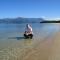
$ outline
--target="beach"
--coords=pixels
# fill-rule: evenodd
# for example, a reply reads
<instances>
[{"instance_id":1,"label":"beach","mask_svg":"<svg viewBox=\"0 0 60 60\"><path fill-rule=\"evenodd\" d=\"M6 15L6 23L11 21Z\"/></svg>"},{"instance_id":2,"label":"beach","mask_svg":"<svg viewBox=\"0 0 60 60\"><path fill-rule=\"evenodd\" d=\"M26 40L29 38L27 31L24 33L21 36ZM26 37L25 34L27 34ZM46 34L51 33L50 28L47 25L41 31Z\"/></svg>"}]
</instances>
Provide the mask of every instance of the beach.
<instances>
[{"instance_id":1,"label":"beach","mask_svg":"<svg viewBox=\"0 0 60 60\"><path fill-rule=\"evenodd\" d=\"M7 25L4 24L4 25L0 25L0 28L2 26L2 28L0 30L0 60L60 60L60 40L59 42L60 38L60 27L59 29L60 25L60 24L41 24L43 25L39 24L35 24L31 25L33 26L33 29L34 35L32 39L24 39L23 36L22 32L23 32L25 24L21 24L17 25L18 24L14 25L12 24L13 25L8 24L10 25L5 24Z\"/></svg>"},{"instance_id":2,"label":"beach","mask_svg":"<svg viewBox=\"0 0 60 60\"><path fill-rule=\"evenodd\" d=\"M35 47L30 49L26 48L24 53L23 58L22 60L60 60L60 32L56 32L53 36L50 37L45 39L44 41L40 42L37 43L39 44Z\"/></svg>"}]
</instances>

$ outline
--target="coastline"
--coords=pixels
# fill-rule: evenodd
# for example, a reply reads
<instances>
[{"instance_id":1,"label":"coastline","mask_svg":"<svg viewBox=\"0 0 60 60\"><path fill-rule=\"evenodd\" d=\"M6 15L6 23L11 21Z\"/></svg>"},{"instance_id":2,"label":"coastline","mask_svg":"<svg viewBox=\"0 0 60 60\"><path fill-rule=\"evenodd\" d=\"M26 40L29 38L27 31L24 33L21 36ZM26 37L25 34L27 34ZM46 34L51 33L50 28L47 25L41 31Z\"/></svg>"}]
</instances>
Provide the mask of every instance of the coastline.
<instances>
[{"instance_id":1,"label":"coastline","mask_svg":"<svg viewBox=\"0 0 60 60\"><path fill-rule=\"evenodd\" d=\"M42 21L39 23L60 23L60 20L57 21L53 20L52 21L46 20L48 21Z\"/></svg>"},{"instance_id":2,"label":"coastline","mask_svg":"<svg viewBox=\"0 0 60 60\"><path fill-rule=\"evenodd\" d=\"M39 45L33 48L29 48L31 49L27 48L25 49L24 52L23 59L21 60L60 60L60 52L59 54L60 50L59 47L60 49L59 45L60 47L60 40L59 42L60 36L59 38L60 34L59 32L57 33L56 33L52 36L48 38L46 38L46 40L42 42L39 43L41 44L37 44Z\"/></svg>"}]
</instances>

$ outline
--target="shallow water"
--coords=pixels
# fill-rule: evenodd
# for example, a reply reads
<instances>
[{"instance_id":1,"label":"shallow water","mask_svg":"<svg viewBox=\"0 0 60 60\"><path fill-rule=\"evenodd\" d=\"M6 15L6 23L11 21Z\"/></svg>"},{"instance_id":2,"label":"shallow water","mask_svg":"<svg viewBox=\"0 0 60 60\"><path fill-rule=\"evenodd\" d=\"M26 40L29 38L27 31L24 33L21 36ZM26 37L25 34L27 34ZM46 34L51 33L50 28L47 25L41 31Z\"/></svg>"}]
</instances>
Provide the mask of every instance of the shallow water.
<instances>
[{"instance_id":1,"label":"shallow water","mask_svg":"<svg viewBox=\"0 0 60 60\"><path fill-rule=\"evenodd\" d=\"M35 47L38 42L43 40L45 38L53 35L55 32L60 31L60 24L47 24L33 23L35 24L31 24L33 29L34 36L33 39L24 39L23 34L25 27L26 24L0 24L0 60L22 60L24 53L25 50L23 49L27 48L31 48Z\"/></svg>"}]
</instances>

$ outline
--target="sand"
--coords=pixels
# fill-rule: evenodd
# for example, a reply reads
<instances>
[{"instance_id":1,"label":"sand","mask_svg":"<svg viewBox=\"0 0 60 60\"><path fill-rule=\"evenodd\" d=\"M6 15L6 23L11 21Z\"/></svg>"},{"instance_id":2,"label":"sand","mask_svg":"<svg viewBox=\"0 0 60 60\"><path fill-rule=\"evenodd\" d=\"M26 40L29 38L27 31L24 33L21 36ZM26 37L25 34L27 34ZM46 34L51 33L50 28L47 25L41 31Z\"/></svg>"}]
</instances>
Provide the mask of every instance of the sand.
<instances>
[{"instance_id":1,"label":"sand","mask_svg":"<svg viewBox=\"0 0 60 60\"><path fill-rule=\"evenodd\" d=\"M38 42L37 46L33 48L26 48L24 49L24 53L22 57L22 60L60 60L60 32L56 32L58 33L53 34L53 36L46 38L44 38L46 39L40 42Z\"/></svg>"}]
</instances>

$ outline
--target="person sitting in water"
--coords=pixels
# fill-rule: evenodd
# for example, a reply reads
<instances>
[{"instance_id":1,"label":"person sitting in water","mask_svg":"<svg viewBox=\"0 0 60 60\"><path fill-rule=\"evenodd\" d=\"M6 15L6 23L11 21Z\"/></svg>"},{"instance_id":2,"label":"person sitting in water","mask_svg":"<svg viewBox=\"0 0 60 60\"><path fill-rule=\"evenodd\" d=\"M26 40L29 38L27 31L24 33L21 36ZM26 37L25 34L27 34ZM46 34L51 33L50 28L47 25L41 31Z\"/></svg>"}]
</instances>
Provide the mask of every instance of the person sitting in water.
<instances>
[{"instance_id":1,"label":"person sitting in water","mask_svg":"<svg viewBox=\"0 0 60 60\"><path fill-rule=\"evenodd\" d=\"M32 38L33 36L32 27L28 24L27 24L25 29L24 36L26 38Z\"/></svg>"}]
</instances>

